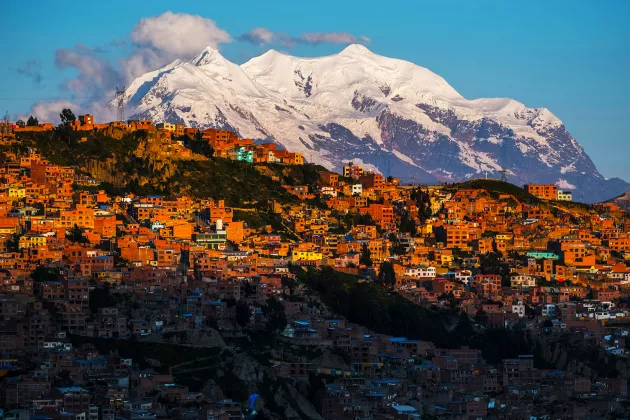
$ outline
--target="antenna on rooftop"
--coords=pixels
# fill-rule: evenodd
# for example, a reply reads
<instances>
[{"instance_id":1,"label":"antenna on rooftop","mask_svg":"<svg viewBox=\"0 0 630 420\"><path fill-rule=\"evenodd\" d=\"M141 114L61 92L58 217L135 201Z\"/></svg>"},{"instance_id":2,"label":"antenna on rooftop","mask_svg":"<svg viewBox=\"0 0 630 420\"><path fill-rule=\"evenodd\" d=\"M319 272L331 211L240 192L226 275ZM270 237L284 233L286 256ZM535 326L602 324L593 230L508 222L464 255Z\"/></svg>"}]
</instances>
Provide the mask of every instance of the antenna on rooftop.
<instances>
[{"instance_id":1,"label":"antenna on rooftop","mask_svg":"<svg viewBox=\"0 0 630 420\"><path fill-rule=\"evenodd\" d=\"M125 98L125 86L123 86L123 88L119 90L117 86L116 89L116 93L117 115L117 121L122 122L124 122L125 116L124 108Z\"/></svg>"},{"instance_id":2,"label":"antenna on rooftop","mask_svg":"<svg viewBox=\"0 0 630 420\"><path fill-rule=\"evenodd\" d=\"M502 167L500 172L499 170L499 172L501 175L501 181L503 182L507 182L507 171L506 169Z\"/></svg>"}]
</instances>

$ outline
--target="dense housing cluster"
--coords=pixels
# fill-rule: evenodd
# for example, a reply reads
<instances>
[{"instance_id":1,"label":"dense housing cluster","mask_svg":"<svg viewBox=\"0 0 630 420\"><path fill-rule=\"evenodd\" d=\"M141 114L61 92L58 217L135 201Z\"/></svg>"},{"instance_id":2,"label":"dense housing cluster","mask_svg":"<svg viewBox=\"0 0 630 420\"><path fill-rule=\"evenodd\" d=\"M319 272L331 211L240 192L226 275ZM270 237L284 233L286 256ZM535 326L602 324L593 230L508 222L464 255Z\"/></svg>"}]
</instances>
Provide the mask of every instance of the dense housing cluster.
<instances>
[{"instance_id":1,"label":"dense housing cluster","mask_svg":"<svg viewBox=\"0 0 630 420\"><path fill-rule=\"evenodd\" d=\"M52 125L12 124L6 135L0 170L0 369L0 405L8 419L229 419L261 415L334 419L445 417L455 419L492 418L503 419L582 418L626 410L627 377L608 366L626 366L628 334L627 290L630 283L630 218L614 204L582 205L553 185L526 185L525 190L494 180L477 180L457 185L413 186L350 163L337 174L305 163L301 154L279 149L273 144L258 144L225 130L186 128L182 125L139 120L98 126L88 114L68 124L74 131L135 130L160 133L174 149L162 149L180 159L228 159L250 163L281 192L288 192L293 199L230 204L222 196L114 194L86 169L54 164L34 148L20 149L20 133L53 130ZM271 172L275 164L304 166L303 183ZM510 355L494 337L518 337L526 353ZM423 316L433 325L409 325L402 315ZM593 360L576 360L582 350ZM561 353L569 341L574 353ZM195 369L210 369L196 376Z\"/></svg>"}]
</instances>

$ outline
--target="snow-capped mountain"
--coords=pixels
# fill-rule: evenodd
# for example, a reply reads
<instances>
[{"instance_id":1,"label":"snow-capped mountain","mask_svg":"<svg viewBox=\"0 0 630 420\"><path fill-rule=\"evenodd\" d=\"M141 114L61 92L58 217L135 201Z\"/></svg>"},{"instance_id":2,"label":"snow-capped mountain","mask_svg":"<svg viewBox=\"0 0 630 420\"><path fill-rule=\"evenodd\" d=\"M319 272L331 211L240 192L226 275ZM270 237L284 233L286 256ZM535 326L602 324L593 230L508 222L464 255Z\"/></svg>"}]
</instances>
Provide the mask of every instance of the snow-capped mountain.
<instances>
[{"instance_id":1,"label":"snow-capped mountain","mask_svg":"<svg viewBox=\"0 0 630 420\"><path fill-rule=\"evenodd\" d=\"M498 177L503 167L507 170L509 181L517 184L534 183L557 183L561 188L573 190L575 199L590 202L600 201L630 189L630 185L619 179L605 180L581 147L565 128L561 121L545 108L529 108L514 100L503 98L469 100L463 97L442 78L427 69L406 61L379 56L360 45L350 45L338 54L315 58L298 58L272 50L239 66L227 60L216 50L208 48L189 61L176 61L163 68L138 77L125 92L133 118L146 118L204 128L213 127L233 129L243 138L273 141L290 150L302 152L308 160L337 170L349 161L412 182L458 181L482 176Z\"/></svg>"}]
</instances>

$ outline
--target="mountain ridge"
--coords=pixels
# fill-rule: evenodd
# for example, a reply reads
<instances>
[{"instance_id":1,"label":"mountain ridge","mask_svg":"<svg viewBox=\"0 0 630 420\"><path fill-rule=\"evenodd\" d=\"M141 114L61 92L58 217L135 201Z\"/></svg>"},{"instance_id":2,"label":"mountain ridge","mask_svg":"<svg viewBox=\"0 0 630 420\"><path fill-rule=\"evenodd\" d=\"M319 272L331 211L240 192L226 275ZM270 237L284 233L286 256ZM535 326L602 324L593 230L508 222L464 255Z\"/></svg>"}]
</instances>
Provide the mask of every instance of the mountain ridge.
<instances>
[{"instance_id":1,"label":"mountain ridge","mask_svg":"<svg viewBox=\"0 0 630 420\"><path fill-rule=\"evenodd\" d=\"M496 177L504 167L511 183L556 183L560 188L573 190L575 199L588 202L601 201L630 189L630 184L618 179L606 180L599 172L580 144L568 132L562 122L546 108L530 108L510 98L482 98L470 100L463 97L440 76L425 68L403 60L380 56L361 45L350 45L339 53L323 57L301 58L271 50L239 66L226 59L214 48L206 48L190 61L176 61L161 69L145 74L132 83L126 93L133 118L147 118L178 123L201 128L214 127L234 130L242 137L275 142L291 150L302 152L308 160L337 171L349 160L410 183L455 182L488 175Z\"/></svg>"}]
</instances>

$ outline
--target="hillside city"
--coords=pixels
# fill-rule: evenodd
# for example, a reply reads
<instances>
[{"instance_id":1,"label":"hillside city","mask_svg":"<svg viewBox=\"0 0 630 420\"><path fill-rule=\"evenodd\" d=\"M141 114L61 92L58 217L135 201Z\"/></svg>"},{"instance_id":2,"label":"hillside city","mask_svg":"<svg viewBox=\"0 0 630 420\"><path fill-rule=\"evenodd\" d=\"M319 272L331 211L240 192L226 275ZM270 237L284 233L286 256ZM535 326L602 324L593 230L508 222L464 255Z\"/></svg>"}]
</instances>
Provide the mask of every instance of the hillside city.
<instances>
[{"instance_id":1,"label":"hillside city","mask_svg":"<svg viewBox=\"0 0 630 420\"><path fill-rule=\"evenodd\" d=\"M456 184L412 185L349 161L338 174L308 161L303 154L283 149L274 143L242 139L234 131L141 120L95 124L93 115L75 115L65 108L59 126L31 119L2 122L0 149L0 406L5 419L137 420L271 418L352 419L560 419L627 418L630 332L630 215L611 201L589 205L573 201L572 192L551 184L513 185L497 179L479 178Z\"/></svg>"}]
</instances>

